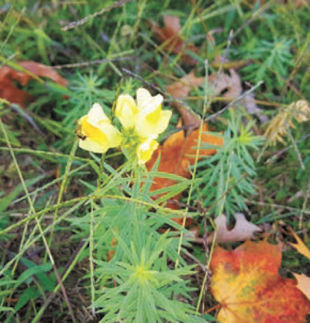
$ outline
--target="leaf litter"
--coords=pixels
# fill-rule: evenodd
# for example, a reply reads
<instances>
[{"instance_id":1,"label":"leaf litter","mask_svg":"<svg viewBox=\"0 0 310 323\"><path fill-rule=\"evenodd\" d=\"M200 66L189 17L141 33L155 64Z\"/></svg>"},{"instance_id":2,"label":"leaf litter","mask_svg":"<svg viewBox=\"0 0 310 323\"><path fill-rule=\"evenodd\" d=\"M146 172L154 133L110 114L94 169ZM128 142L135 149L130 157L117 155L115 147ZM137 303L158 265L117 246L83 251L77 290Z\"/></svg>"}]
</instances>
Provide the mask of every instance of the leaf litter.
<instances>
[{"instance_id":1,"label":"leaf litter","mask_svg":"<svg viewBox=\"0 0 310 323\"><path fill-rule=\"evenodd\" d=\"M297 322L304 322L307 314L310 314L310 302L301 291L297 288L295 280L281 277L278 272L281 262L281 245L272 245L266 241L256 242L247 241L235 249L230 251L217 246L215 247L213 252L210 266L212 273L211 291L216 300L221 304L221 309L216 318L221 322L236 323L279 322L284 323Z\"/></svg>"}]
</instances>

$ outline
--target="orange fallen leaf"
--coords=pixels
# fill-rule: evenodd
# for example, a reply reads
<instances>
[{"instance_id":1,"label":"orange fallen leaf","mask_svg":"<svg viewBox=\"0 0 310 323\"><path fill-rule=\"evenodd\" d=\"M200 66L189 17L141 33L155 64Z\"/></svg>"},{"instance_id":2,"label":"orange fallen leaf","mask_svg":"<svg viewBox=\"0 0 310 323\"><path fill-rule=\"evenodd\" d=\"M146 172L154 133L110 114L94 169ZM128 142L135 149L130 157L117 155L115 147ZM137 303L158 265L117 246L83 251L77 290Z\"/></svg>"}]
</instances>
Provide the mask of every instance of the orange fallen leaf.
<instances>
[{"instance_id":1,"label":"orange fallen leaf","mask_svg":"<svg viewBox=\"0 0 310 323\"><path fill-rule=\"evenodd\" d=\"M61 85L66 87L68 83L66 79L65 79L52 68L54 67L49 66L39 63L31 61L23 61L18 64L20 65L33 74L40 77L45 77L50 79L56 83Z\"/></svg>"},{"instance_id":2,"label":"orange fallen leaf","mask_svg":"<svg viewBox=\"0 0 310 323\"><path fill-rule=\"evenodd\" d=\"M293 273L295 278L296 278L298 285L297 283L297 288L301 291L302 291L305 296L310 300L310 277L307 276L303 274L299 275L300 274Z\"/></svg>"},{"instance_id":3,"label":"orange fallen leaf","mask_svg":"<svg viewBox=\"0 0 310 323\"><path fill-rule=\"evenodd\" d=\"M190 177L189 166L194 164L196 152L198 147L199 129L196 129L186 136L183 130L179 131L172 135L165 141L163 145L160 145L146 165L149 170L151 170L158 157L161 156L157 170L163 172L174 174L188 178ZM208 143L207 144L219 146L223 145L223 138L212 134L204 133L208 131L208 125L204 123L201 136L201 145ZM164 178L154 178L150 190L152 191L173 185L175 181ZM200 149L199 155L200 157L216 154L216 148L212 149ZM174 209L178 208L177 204L172 201L167 206ZM179 196L175 196L172 200L178 200Z\"/></svg>"},{"instance_id":4,"label":"orange fallen leaf","mask_svg":"<svg viewBox=\"0 0 310 323\"><path fill-rule=\"evenodd\" d=\"M290 245L296 249L299 253L303 255L309 259L310 259L310 251L309 249L304 243L292 229L290 229L290 232L293 237L294 237L297 242L298 243L289 243Z\"/></svg>"},{"instance_id":5,"label":"orange fallen leaf","mask_svg":"<svg viewBox=\"0 0 310 323\"><path fill-rule=\"evenodd\" d=\"M30 95L24 91L18 88L14 83L15 81L23 85L29 81L30 77L27 75L21 77L16 71L7 66L3 66L0 70L0 97L9 101L9 102L18 104L23 107L25 107L27 102L31 99Z\"/></svg>"},{"instance_id":6,"label":"orange fallen leaf","mask_svg":"<svg viewBox=\"0 0 310 323\"><path fill-rule=\"evenodd\" d=\"M39 63L28 61L23 61L18 64L31 73L26 74L26 72L19 71L7 66L3 66L0 70L0 97L5 99L12 103L16 103L23 107L26 107L27 102L30 101L31 97L28 93L21 89L16 86L15 82L19 83L21 86L25 86L32 78L31 74L41 77L45 77L50 79L55 82L63 86L67 86L67 81L55 71L52 67L44 65Z\"/></svg>"},{"instance_id":7,"label":"orange fallen leaf","mask_svg":"<svg viewBox=\"0 0 310 323\"><path fill-rule=\"evenodd\" d=\"M164 16L164 28L159 27L155 22L151 22L151 27L156 36L164 43L164 49L169 52L177 54L181 54L181 58L183 62L192 65L196 64L196 60L191 57L184 52L186 51L190 51L198 54L198 48L190 43L185 43L183 39L180 37L179 33L181 29L179 17L171 16L166 15L168 16Z\"/></svg>"},{"instance_id":8,"label":"orange fallen leaf","mask_svg":"<svg viewBox=\"0 0 310 323\"><path fill-rule=\"evenodd\" d=\"M215 219L216 231L216 237L215 235L216 242L220 243L231 242L242 241L253 238L255 233L261 231L261 228L249 222L242 213L236 213L234 217L236 221L235 226L230 231L227 227L226 220L226 216L222 214ZM208 242L211 243L215 237L213 232L208 238Z\"/></svg>"},{"instance_id":9,"label":"orange fallen leaf","mask_svg":"<svg viewBox=\"0 0 310 323\"><path fill-rule=\"evenodd\" d=\"M265 241L257 243L248 241L232 251L228 251L218 246L215 247L210 266L213 274L211 285L211 291L216 300L221 304L221 309L217 317L220 322L235 323L269 323L273 322L282 323L292 323L305 322L305 316L310 313L310 302L296 286L295 280L282 278L278 272L281 261L281 247L278 245L272 245Z\"/></svg>"}]
</instances>

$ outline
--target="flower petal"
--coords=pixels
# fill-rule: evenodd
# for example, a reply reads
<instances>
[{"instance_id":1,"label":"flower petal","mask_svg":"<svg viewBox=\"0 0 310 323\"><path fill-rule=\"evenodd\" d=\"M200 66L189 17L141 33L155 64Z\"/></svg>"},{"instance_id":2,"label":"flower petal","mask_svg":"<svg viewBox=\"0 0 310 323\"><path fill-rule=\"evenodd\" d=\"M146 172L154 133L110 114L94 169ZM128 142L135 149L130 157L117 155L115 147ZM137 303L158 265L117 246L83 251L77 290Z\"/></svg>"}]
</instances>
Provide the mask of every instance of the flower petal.
<instances>
[{"instance_id":1,"label":"flower petal","mask_svg":"<svg viewBox=\"0 0 310 323\"><path fill-rule=\"evenodd\" d=\"M122 140L122 136L121 135L117 128L113 126L108 118L104 113L100 105L95 103L90 110L88 115L84 116L78 120L79 129L78 130L80 139L79 143L79 147L86 150L98 153L104 153L110 148L119 146Z\"/></svg>"},{"instance_id":2,"label":"flower petal","mask_svg":"<svg viewBox=\"0 0 310 323\"><path fill-rule=\"evenodd\" d=\"M162 112L161 108L159 111L157 110L149 114L139 114L138 119L136 126L137 133L142 137L150 137L152 136L156 138L159 134L163 132L168 126L170 118L171 118L172 112L168 110L163 110Z\"/></svg>"},{"instance_id":3,"label":"flower petal","mask_svg":"<svg viewBox=\"0 0 310 323\"><path fill-rule=\"evenodd\" d=\"M99 144L99 143L89 138L87 138L83 140L81 138L79 141L79 147L85 150L96 153L104 153L109 149L109 145L102 143Z\"/></svg>"},{"instance_id":4,"label":"flower petal","mask_svg":"<svg viewBox=\"0 0 310 323\"><path fill-rule=\"evenodd\" d=\"M163 101L163 96L159 94L153 97L151 95L149 91L143 88L139 88L136 95L137 101L137 105L140 113L141 112L146 110L149 112L153 111L161 105Z\"/></svg>"},{"instance_id":5,"label":"flower petal","mask_svg":"<svg viewBox=\"0 0 310 323\"><path fill-rule=\"evenodd\" d=\"M106 122L110 123L110 120L106 115L103 110L103 109L99 103L94 103L88 113L88 121L93 124L97 124L99 122Z\"/></svg>"},{"instance_id":6,"label":"flower petal","mask_svg":"<svg viewBox=\"0 0 310 323\"><path fill-rule=\"evenodd\" d=\"M120 145L122 140L122 136L118 129L112 125L110 124L106 124L104 125L100 125L99 129L103 132L104 132L108 139L109 147L116 147Z\"/></svg>"},{"instance_id":7,"label":"flower petal","mask_svg":"<svg viewBox=\"0 0 310 323\"><path fill-rule=\"evenodd\" d=\"M158 142L155 140L151 138L148 139L140 144L137 148L137 152L138 162L140 165L146 163L151 157L153 153L157 148L158 146Z\"/></svg>"},{"instance_id":8,"label":"flower petal","mask_svg":"<svg viewBox=\"0 0 310 323\"><path fill-rule=\"evenodd\" d=\"M115 114L116 116L119 120L124 128L129 128L134 126L136 122L136 116L138 112L138 109L134 100L130 95L120 95L118 98L116 106Z\"/></svg>"},{"instance_id":9,"label":"flower petal","mask_svg":"<svg viewBox=\"0 0 310 323\"><path fill-rule=\"evenodd\" d=\"M145 103L149 101L152 97L149 91L148 90L143 88L139 88L136 93L137 104L139 109L144 106Z\"/></svg>"}]
</instances>

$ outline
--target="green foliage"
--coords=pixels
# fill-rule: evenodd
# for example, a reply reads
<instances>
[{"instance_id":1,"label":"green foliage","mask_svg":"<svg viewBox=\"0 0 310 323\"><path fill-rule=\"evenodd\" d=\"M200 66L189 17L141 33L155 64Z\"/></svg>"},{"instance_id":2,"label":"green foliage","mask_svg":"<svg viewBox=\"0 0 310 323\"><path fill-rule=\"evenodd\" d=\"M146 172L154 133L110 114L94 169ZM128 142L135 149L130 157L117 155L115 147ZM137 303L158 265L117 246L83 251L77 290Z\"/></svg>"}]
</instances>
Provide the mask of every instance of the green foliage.
<instances>
[{"instance_id":1,"label":"green foliage","mask_svg":"<svg viewBox=\"0 0 310 323\"><path fill-rule=\"evenodd\" d=\"M264 80L267 87L272 89L274 87L278 88L283 86L289 73L289 68L293 66L292 61L291 46L292 40L278 39L271 42L264 40L258 40L254 38L250 44L250 48L243 53L242 57L246 58L253 59L254 63L249 65L243 69L243 73L245 73L245 79L255 83Z\"/></svg>"},{"instance_id":2,"label":"green foliage","mask_svg":"<svg viewBox=\"0 0 310 323\"><path fill-rule=\"evenodd\" d=\"M250 153L251 150L257 150L262 142L262 138L254 135L251 130L253 122L248 122L245 126L242 122L242 114L238 111L230 110L230 118L228 122L227 130L224 135L224 144L213 157L207 158L198 163L200 171L196 180L196 193L195 197L201 201L205 207L210 208L210 212L219 215L224 211L227 215L231 215L240 210L246 210L247 206L244 198L248 198L255 194L255 187L252 180L256 178L255 163Z\"/></svg>"},{"instance_id":3,"label":"green foliage","mask_svg":"<svg viewBox=\"0 0 310 323\"><path fill-rule=\"evenodd\" d=\"M92 204L91 210L86 215L72 220L78 240L89 235L95 266L94 276L90 280L94 282L95 298L92 306L105 314L102 322L111 322L124 319L128 322L160 322L165 319L169 322L188 322L190 314L194 315L194 310L191 306L177 300L177 297L190 298L190 293L193 289L184 278L193 274L192 268L186 265L184 261L177 252L179 238L177 233L169 230L164 235L157 230L163 226L169 225L183 231L181 227L171 220L176 214L160 207L152 201L149 187L152 180L152 173L146 173L139 171L131 178L120 178L120 174L111 169L111 173L96 192L96 196L106 196L100 204ZM119 186L126 192L127 198L119 191ZM175 262L179 262L178 267L174 268ZM132 181L134 183L132 187L128 184ZM113 194L117 194L112 198L107 198Z\"/></svg>"},{"instance_id":4,"label":"green foliage","mask_svg":"<svg viewBox=\"0 0 310 323\"><path fill-rule=\"evenodd\" d=\"M191 306L171 298L174 293L174 297L182 296L188 298L190 297L188 293L190 290L181 276L193 274L188 266L178 269L170 269L167 264L169 250L169 246L171 239L167 235L157 236L149 235L144 242L142 237L139 242L145 245L141 248L135 243L131 243L128 249L128 242L121 240L120 236L116 234L117 242L124 253L123 261L112 260L111 262L106 262L98 261L98 269L96 273L100 281L105 285L100 288L98 292L98 298L93 305L106 314L101 322L113 322L116 320L125 320L129 322L162 322L163 319L170 323L176 321L185 322L189 320L188 314L194 312ZM115 281L118 287L112 286Z\"/></svg>"},{"instance_id":5,"label":"green foliage","mask_svg":"<svg viewBox=\"0 0 310 323\"><path fill-rule=\"evenodd\" d=\"M111 6L116 1L53 1L19 0L0 5L1 30L1 55L14 64L22 60L30 60L54 66L68 64L56 70L70 82L67 89L48 81L41 85L33 79L25 88L35 99L24 110L44 133L40 136L27 121L24 114L18 113L1 100L0 115L8 140L0 133L0 199L0 313L1 322L71 320L67 302L54 275L44 238L48 242L51 253L75 313L88 312L80 321L95 320L106 322L203 322L215 320L210 314L198 315L197 303L199 289L206 289L195 261L186 257L185 252L192 254L205 266L206 251L191 242L192 234L172 220L176 218L197 217L198 212L190 212L199 202L213 218L223 212L232 217L236 211L249 209L258 224L282 219L294 227L309 208L308 188L309 178L309 138L303 139L309 128L309 123L297 126L293 134L305 166L302 170L295 150L285 147L270 148L263 157L276 154L284 148L289 149L268 163L254 161L263 140L252 133L263 131L263 125L255 123L248 113L230 108L230 114L216 119L212 127L224 129L224 146L218 149L217 154L205 158L199 162L195 178L191 180L154 170L150 172L124 164L120 152L111 150L103 157L73 149L76 138L74 132L76 120L87 113L93 102L100 102L108 116L113 118L115 100L119 93L134 93L138 87L158 88L165 94L165 86L194 70L196 76L205 75L205 60L209 60L211 73L221 71L212 66L213 59L224 56L231 60L248 60L248 64L237 71L243 81L254 83L263 79L265 85L254 92L262 113L271 118L277 112L276 103L291 103L310 93L309 54L309 7L294 8L294 1L265 1L265 5L252 1L132 1L104 13L71 30L64 31L61 27ZM192 55L197 61L195 67L184 65L179 54L169 53L151 31L149 21L153 20L162 26L162 17L166 14L179 16L181 24L181 37L185 43L194 43L200 50ZM193 89L188 103L197 113L201 113L204 94L201 88ZM164 208L166 201L182 192L186 209L173 210ZM150 193L153 177L172 179L176 184ZM291 256L286 261L289 268L306 268L306 264ZM207 290L202 301L204 311L215 305ZM260 208L255 206L256 183L260 184L260 201L266 204ZM174 131L179 116L175 111L170 129L161 138ZM26 190L16 172L16 165L20 166ZM99 59L130 58L99 63ZM165 96L165 108L170 108L169 96ZM309 224L303 219L303 229L309 230ZM217 102L212 102L212 108L218 109ZM260 103L271 99L269 106ZM16 157L16 164L12 163L12 155ZM293 208L286 212L287 205ZM198 223L201 232L205 229ZM232 29L235 33L229 38ZM8 142L14 147L11 151Z\"/></svg>"}]
</instances>

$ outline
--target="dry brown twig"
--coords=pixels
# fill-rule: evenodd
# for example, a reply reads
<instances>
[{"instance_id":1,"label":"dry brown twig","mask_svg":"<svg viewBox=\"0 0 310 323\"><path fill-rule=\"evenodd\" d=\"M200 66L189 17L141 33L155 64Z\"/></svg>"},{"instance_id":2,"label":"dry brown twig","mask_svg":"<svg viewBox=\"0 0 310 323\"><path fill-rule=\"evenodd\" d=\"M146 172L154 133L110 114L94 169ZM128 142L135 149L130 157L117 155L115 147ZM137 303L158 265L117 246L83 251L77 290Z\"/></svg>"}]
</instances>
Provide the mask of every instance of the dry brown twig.
<instances>
[{"instance_id":1,"label":"dry brown twig","mask_svg":"<svg viewBox=\"0 0 310 323\"><path fill-rule=\"evenodd\" d=\"M121 0L114 3L110 6L106 8L104 8L99 11L89 15L85 17L80 20L71 22L67 25L61 28L62 31L66 31L80 26L86 23L90 20L107 12L115 8L118 8L131 1L133 0Z\"/></svg>"}]
</instances>

